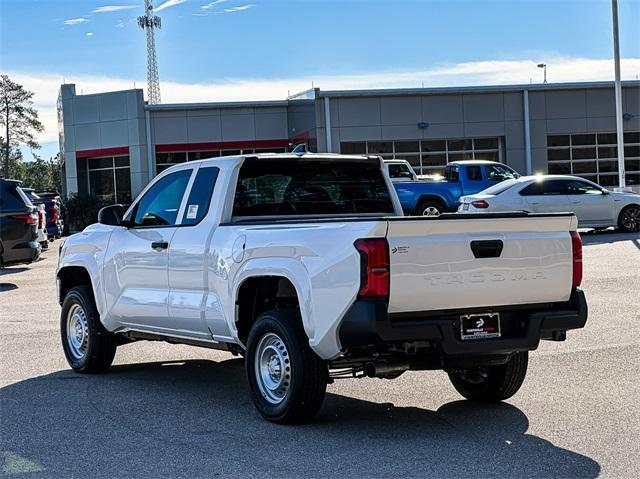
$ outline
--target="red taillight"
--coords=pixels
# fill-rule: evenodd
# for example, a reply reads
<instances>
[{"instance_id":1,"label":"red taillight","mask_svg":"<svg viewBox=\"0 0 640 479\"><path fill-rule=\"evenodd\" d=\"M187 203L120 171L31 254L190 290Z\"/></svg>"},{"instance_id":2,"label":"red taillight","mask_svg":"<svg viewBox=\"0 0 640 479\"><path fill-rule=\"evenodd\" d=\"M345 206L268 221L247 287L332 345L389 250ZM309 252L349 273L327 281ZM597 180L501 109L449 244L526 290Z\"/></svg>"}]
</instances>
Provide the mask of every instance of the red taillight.
<instances>
[{"instance_id":1,"label":"red taillight","mask_svg":"<svg viewBox=\"0 0 640 479\"><path fill-rule=\"evenodd\" d=\"M583 274L582 251L582 243L580 235L577 231L571 231L572 247L573 266L572 281L572 285L574 288L580 286L582 279Z\"/></svg>"},{"instance_id":2,"label":"red taillight","mask_svg":"<svg viewBox=\"0 0 640 479\"><path fill-rule=\"evenodd\" d=\"M58 218L58 213L57 208L55 205L51 205L47 207L47 211L51 213L51 222L56 222Z\"/></svg>"},{"instance_id":3,"label":"red taillight","mask_svg":"<svg viewBox=\"0 0 640 479\"><path fill-rule=\"evenodd\" d=\"M39 210L38 213L38 229L42 229L44 226L45 213L43 210Z\"/></svg>"},{"instance_id":4,"label":"red taillight","mask_svg":"<svg viewBox=\"0 0 640 479\"><path fill-rule=\"evenodd\" d=\"M385 238L370 238L368 239L359 239L354 244L355 248L359 251L361 258L361 278L360 289L358 295L359 298L388 298L390 285L389 250L388 243Z\"/></svg>"},{"instance_id":5,"label":"red taillight","mask_svg":"<svg viewBox=\"0 0 640 479\"><path fill-rule=\"evenodd\" d=\"M478 200L471 202L471 205L477 208L485 209L489 207L489 204L484 200Z\"/></svg>"},{"instance_id":6,"label":"red taillight","mask_svg":"<svg viewBox=\"0 0 640 479\"><path fill-rule=\"evenodd\" d=\"M36 223L36 219L33 215L29 214L18 214L20 215L15 215L11 216L12 219L20 221L24 221L28 224L32 225Z\"/></svg>"}]
</instances>

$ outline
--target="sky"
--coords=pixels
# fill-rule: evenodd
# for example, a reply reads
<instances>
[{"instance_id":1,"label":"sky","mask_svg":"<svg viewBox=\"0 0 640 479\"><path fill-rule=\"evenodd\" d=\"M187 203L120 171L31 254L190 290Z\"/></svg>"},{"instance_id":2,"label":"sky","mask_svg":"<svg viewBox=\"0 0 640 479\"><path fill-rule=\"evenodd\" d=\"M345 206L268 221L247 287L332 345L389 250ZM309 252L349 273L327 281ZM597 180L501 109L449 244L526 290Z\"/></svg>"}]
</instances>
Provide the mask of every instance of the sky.
<instances>
[{"instance_id":1,"label":"sky","mask_svg":"<svg viewBox=\"0 0 640 479\"><path fill-rule=\"evenodd\" d=\"M155 13L162 18L162 28L156 32L156 45L163 103L205 101L279 99L314 86L324 89L373 88L502 84L519 84L542 81L542 71L535 65L546 62L549 82L613 80L611 0L466 1L385 0L154 0ZM146 87L146 38L135 18L143 13L144 0L0 0L0 71L35 93L34 101L45 126L38 155L49 157L57 151L56 99L60 83L75 83L78 94ZM640 0L619 0L620 40L623 79L637 79L640 75ZM28 150L23 150L27 159L32 157Z\"/></svg>"}]
</instances>

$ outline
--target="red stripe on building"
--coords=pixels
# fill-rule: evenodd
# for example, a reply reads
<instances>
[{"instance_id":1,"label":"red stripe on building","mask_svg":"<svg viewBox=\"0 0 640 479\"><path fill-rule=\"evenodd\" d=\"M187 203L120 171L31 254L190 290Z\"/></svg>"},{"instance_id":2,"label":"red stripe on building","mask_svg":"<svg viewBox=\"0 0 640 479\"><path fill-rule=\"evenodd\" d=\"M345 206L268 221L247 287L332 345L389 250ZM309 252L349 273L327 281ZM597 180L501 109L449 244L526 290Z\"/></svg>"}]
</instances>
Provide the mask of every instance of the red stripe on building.
<instances>
[{"instance_id":1,"label":"red stripe on building","mask_svg":"<svg viewBox=\"0 0 640 479\"><path fill-rule=\"evenodd\" d=\"M112 156L125 155L129 155L129 149L128 145L123 147L115 147L99 149L84 150L76 151L76 158L91 158Z\"/></svg>"},{"instance_id":2,"label":"red stripe on building","mask_svg":"<svg viewBox=\"0 0 640 479\"><path fill-rule=\"evenodd\" d=\"M275 139L271 140L252 140L238 141L216 142L192 143L166 144L156 144L156 152L171 152L194 151L207 151L212 150L235 149L273 148L287 147L290 143L290 139Z\"/></svg>"}]
</instances>

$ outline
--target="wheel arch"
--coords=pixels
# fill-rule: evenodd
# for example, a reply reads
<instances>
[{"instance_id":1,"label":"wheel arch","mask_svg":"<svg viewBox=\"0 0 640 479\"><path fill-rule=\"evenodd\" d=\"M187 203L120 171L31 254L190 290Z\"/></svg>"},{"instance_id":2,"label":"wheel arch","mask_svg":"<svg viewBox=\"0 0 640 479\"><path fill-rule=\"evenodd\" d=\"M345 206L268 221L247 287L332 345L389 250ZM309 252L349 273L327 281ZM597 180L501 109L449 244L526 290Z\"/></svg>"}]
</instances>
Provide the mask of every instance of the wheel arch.
<instances>
[{"instance_id":1,"label":"wheel arch","mask_svg":"<svg viewBox=\"0 0 640 479\"><path fill-rule=\"evenodd\" d=\"M298 307L301 315L303 327L308 338L314 338L314 329L311 314L311 290L306 271L299 263L287 258L275 259L278 266L273 265L274 258L265 258L247 262L235 278L233 291L233 304L235 308L233 316L233 327L238 340L245 346L249 329L260 314L276 306ZM255 301L267 300L262 304L256 306Z\"/></svg>"},{"instance_id":2,"label":"wheel arch","mask_svg":"<svg viewBox=\"0 0 640 479\"><path fill-rule=\"evenodd\" d=\"M91 287L95 299L95 289L89 272L86 267L77 265L72 266L65 266L60 268L57 273L58 287L58 301L61 306L69 291L74 287L83 285Z\"/></svg>"}]
</instances>

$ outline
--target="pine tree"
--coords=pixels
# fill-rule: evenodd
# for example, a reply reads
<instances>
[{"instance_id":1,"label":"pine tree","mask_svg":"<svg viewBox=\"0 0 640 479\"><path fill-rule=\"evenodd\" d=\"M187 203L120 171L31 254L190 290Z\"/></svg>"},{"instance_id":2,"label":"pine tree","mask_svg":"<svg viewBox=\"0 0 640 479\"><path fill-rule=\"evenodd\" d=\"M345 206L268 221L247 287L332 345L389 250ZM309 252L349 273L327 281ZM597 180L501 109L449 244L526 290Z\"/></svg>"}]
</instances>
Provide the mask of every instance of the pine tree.
<instances>
[{"instance_id":1,"label":"pine tree","mask_svg":"<svg viewBox=\"0 0 640 479\"><path fill-rule=\"evenodd\" d=\"M9 166L11 158L12 149L21 143L28 145L31 149L37 149L41 147L36 139L36 134L43 131L44 127L39 120L37 111L33 107L32 99L35 94L26 90L20 85L14 82L6 75L0 75L0 124L3 128L4 137L2 146L4 165L4 177L9 177Z\"/></svg>"}]
</instances>

